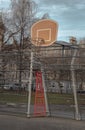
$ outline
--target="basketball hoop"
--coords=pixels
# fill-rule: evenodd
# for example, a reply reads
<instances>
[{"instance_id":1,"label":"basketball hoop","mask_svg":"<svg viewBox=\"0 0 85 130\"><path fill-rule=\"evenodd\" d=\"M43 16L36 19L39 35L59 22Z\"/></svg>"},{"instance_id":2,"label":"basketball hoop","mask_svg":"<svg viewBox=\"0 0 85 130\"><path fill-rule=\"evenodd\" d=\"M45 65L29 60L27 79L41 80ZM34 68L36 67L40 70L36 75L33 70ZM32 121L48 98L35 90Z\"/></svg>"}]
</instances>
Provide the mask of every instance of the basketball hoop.
<instances>
[{"instance_id":1,"label":"basketball hoop","mask_svg":"<svg viewBox=\"0 0 85 130\"><path fill-rule=\"evenodd\" d=\"M38 67L36 64L36 68L39 70L39 65L40 65L41 66L40 69L42 69L42 64L41 59L40 60L42 53L41 48L44 47L50 46L51 45L57 40L58 28L58 23L52 20L47 19L41 20L40 20L32 25L31 30L31 40L32 44L36 45L31 47L33 47L33 50L31 50L31 57L30 70L29 85L29 90L28 105L28 117L30 113L31 96L31 91L32 77L33 67L33 63L37 63L39 64ZM45 88L44 75L42 74L43 72L42 70L39 72L37 72L36 79L37 83L36 81L36 87L37 89L39 84L39 89L36 93L35 98L35 109L34 113L37 114L35 113L40 113L44 112L44 114L45 116L47 111L48 113L48 107L46 95ZM36 61L33 59L35 56L36 60ZM40 89L42 90L43 88L43 91L39 91ZM43 106L43 109L40 107ZM43 101L42 99L43 96ZM36 62L37 61L39 62Z\"/></svg>"}]
</instances>

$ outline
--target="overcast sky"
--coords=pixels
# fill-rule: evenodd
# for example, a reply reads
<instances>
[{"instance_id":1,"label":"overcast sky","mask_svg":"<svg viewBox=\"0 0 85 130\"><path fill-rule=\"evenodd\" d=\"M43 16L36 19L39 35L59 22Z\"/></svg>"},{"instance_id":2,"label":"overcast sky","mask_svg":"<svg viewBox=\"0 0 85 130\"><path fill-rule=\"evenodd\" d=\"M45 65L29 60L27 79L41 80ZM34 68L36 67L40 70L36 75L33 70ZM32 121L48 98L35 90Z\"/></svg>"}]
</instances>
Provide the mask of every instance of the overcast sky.
<instances>
[{"instance_id":1,"label":"overcast sky","mask_svg":"<svg viewBox=\"0 0 85 130\"><path fill-rule=\"evenodd\" d=\"M70 36L74 36L78 38L78 39L82 37L85 37L85 0L34 0L38 5L38 11L37 15L38 17L42 17L44 13L48 13L51 19L52 19L58 22L59 26L58 35L58 40L61 40L68 41L69 37ZM9 3L10 0L0 0L0 8L3 7L7 7ZM2 1L4 2L1 2Z\"/></svg>"}]
</instances>

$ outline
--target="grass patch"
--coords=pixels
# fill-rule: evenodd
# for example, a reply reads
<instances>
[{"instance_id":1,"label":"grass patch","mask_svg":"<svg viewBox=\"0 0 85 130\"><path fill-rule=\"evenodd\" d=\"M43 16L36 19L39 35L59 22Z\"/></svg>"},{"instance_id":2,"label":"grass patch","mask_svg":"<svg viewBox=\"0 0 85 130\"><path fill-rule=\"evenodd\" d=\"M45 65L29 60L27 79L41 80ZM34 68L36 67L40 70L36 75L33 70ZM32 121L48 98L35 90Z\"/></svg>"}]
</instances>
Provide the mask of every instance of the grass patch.
<instances>
[{"instance_id":1,"label":"grass patch","mask_svg":"<svg viewBox=\"0 0 85 130\"><path fill-rule=\"evenodd\" d=\"M4 102L11 103L9 102L16 103L27 103L27 95L17 94L15 94L11 93L13 94L9 93L0 93L0 102Z\"/></svg>"},{"instance_id":2,"label":"grass patch","mask_svg":"<svg viewBox=\"0 0 85 130\"><path fill-rule=\"evenodd\" d=\"M73 104L73 95L71 94L62 94L52 93L48 93L48 96L47 94L49 104L63 104L66 105L64 104L70 105L68 104Z\"/></svg>"},{"instance_id":3,"label":"grass patch","mask_svg":"<svg viewBox=\"0 0 85 130\"><path fill-rule=\"evenodd\" d=\"M6 102L4 103L27 103L28 99L28 95L27 92L23 93L9 92L2 92L4 93L0 93L0 102L2 103ZM48 103L51 104L57 104L61 105L59 104L64 105L70 105L74 104L74 99L72 94L64 94L52 93L48 93L47 95ZM85 95L79 94L78 95L78 101L79 105L85 105ZM35 92L32 92L31 100L31 104L34 104L35 96Z\"/></svg>"}]
</instances>

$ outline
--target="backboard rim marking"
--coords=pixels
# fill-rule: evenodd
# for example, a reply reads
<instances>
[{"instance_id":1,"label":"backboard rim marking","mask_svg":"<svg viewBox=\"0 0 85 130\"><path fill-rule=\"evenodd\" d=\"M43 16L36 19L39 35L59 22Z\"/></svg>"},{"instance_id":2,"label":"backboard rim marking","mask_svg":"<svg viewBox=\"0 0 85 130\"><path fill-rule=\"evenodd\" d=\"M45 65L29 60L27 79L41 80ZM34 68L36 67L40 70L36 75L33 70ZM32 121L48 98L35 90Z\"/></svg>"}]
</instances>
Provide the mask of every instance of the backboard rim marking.
<instances>
[{"instance_id":1,"label":"backboard rim marking","mask_svg":"<svg viewBox=\"0 0 85 130\"><path fill-rule=\"evenodd\" d=\"M52 33L51 28L46 28L48 29L41 29L37 30L37 39L39 37L39 33L40 31L44 31L48 30L49 32L49 39L44 41L48 42L51 41L51 31Z\"/></svg>"}]
</instances>

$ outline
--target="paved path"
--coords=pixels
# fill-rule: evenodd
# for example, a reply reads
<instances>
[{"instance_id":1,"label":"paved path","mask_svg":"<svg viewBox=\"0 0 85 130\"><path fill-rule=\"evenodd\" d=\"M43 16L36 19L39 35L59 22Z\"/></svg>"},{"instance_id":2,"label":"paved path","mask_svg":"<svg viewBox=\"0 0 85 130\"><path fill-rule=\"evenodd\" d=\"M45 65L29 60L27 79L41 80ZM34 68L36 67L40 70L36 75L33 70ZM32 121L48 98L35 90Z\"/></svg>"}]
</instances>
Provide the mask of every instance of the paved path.
<instances>
[{"instance_id":1,"label":"paved path","mask_svg":"<svg viewBox=\"0 0 85 130\"><path fill-rule=\"evenodd\" d=\"M85 122L83 121L78 121L66 119L56 118L30 118L18 117L14 116L0 115L0 130L85 130Z\"/></svg>"}]
</instances>

